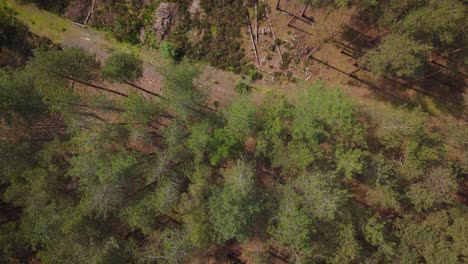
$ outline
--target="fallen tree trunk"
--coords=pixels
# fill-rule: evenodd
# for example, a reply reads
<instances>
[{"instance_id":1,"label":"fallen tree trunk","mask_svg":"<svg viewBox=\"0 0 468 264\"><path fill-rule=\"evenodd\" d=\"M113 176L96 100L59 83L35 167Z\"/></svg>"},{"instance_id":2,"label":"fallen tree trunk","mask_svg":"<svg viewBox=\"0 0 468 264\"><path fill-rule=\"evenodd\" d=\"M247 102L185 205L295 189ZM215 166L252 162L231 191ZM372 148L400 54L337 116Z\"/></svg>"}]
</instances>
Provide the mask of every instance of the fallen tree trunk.
<instances>
[{"instance_id":1,"label":"fallen tree trunk","mask_svg":"<svg viewBox=\"0 0 468 264\"><path fill-rule=\"evenodd\" d=\"M265 9L265 12L269 23L270 29L270 30L272 33L275 40L275 43L276 47L281 59L282 62L283 58L281 50L278 44L277 42L276 44L276 39L277 39L274 31L273 28L269 14L267 9Z\"/></svg>"},{"instance_id":2,"label":"fallen tree trunk","mask_svg":"<svg viewBox=\"0 0 468 264\"><path fill-rule=\"evenodd\" d=\"M258 67L260 68L260 63L256 46L254 37L252 31L250 20L248 14L247 16L247 20L248 28L250 35L250 36L254 51L254 55L255 55Z\"/></svg>"},{"instance_id":3,"label":"fallen tree trunk","mask_svg":"<svg viewBox=\"0 0 468 264\"><path fill-rule=\"evenodd\" d=\"M92 2L91 7L85 20L83 24L84 25L86 25L88 22L90 18L93 13L95 8L95 4L96 0L92 0Z\"/></svg>"},{"instance_id":4,"label":"fallen tree trunk","mask_svg":"<svg viewBox=\"0 0 468 264\"><path fill-rule=\"evenodd\" d=\"M76 82L87 86L92 87L98 90L102 90L108 92L121 96L126 97L129 95L116 91L100 86L96 85L83 81L77 79L70 76L69 76L50 70L50 72L59 76Z\"/></svg>"}]
</instances>

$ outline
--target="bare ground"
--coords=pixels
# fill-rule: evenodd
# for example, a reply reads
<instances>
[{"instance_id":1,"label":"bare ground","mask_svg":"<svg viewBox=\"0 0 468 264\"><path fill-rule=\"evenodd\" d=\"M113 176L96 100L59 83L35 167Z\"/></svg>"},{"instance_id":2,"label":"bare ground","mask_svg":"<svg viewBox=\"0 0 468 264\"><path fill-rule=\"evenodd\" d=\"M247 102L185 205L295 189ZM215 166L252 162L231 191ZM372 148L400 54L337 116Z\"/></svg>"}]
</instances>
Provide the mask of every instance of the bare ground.
<instances>
[{"instance_id":1,"label":"bare ground","mask_svg":"<svg viewBox=\"0 0 468 264\"><path fill-rule=\"evenodd\" d=\"M354 10L344 7L335 10L307 8L304 16L310 18L314 21L312 25L300 19L291 20L292 16L285 13L300 14L303 7L297 1L279 0L279 10L275 9L278 0L264 0L272 8L269 14L276 37L282 40L281 49L283 53L289 53L294 57L288 69L279 69L281 60L276 50L271 47L274 42L273 36L269 34L262 35L262 28L269 28L268 20L264 20L259 23L260 34L257 49L262 62L259 68L262 72L266 72L264 79L256 84L262 89L273 90L281 90L288 94L294 94L297 85L290 83L286 77L286 72L300 82L311 82L318 79L326 80L330 83L344 87L345 92L360 102L371 101L390 102L395 105L418 105L432 114L443 120L450 116L458 120L467 120L466 103L467 80L455 87L450 87L433 78L423 82L417 82L406 85L404 80L392 77L378 80L369 73L356 67L356 59L341 53L342 44L347 45L348 41L354 38L349 27L365 33L370 38L375 38L385 33L374 27L370 27L353 18ZM256 65L255 58L247 26L244 30L244 47L251 64ZM312 59L303 55L315 49ZM255 18L250 21L255 26ZM251 17L253 17L253 10L250 10ZM292 26L287 26L290 21Z\"/></svg>"}]
</instances>

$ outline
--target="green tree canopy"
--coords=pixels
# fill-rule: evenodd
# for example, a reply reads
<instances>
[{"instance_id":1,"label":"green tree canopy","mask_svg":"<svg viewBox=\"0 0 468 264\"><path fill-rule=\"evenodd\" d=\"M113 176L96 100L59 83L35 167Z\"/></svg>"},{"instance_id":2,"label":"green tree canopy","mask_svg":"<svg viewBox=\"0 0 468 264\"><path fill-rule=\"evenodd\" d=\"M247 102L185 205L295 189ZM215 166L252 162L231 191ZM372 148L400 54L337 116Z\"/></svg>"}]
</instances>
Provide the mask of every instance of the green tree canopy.
<instances>
[{"instance_id":1,"label":"green tree canopy","mask_svg":"<svg viewBox=\"0 0 468 264\"><path fill-rule=\"evenodd\" d=\"M143 73L143 62L140 58L133 54L121 53L114 53L105 61L104 66L101 73L104 78L112 82L122 82L126 81L128 82L132 82L136 81L142 77Z\"/></svg>"},{"instance_id":2,"label":"green tree canopy","mask_svg":"<svg viewBox=\"0 0 468 264\"><path fill-rule=\"evenodd\" d=\"M214 230L218 233L220 243L233 238L242 239L246 238L255 217L261 210L260 204L257 193L255 189L255 178L254 169L252 165L239 160L229 168L223 171L224 182L223 186L214 188L213 192L209 199L209 207Z\"/></svg>"},{"instance_id":3,"label":"green tree canopy","mask_svg":"<svg viewBox=\"0 0 468 264\"><path fill-rule=\"evenodd\" d=\"M431 50L431 46L418 41L407 35L401 34L391 34L386 36L382 40L382 42L378 48L368 51L359 61L360 65L367 68L377 76L381 76L388 73L403 77L416 77L421 75L424 71L424 67Z\"/></svg>"}]
</instances>

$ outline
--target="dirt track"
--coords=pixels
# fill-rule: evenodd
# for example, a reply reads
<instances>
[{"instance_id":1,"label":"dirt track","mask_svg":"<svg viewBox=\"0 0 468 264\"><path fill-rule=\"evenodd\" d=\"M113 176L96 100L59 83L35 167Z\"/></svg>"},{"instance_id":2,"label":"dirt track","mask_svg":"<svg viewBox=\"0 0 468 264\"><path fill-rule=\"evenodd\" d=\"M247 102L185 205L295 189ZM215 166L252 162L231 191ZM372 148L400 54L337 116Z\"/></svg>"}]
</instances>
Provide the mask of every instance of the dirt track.
<instances>
[{"instance_id":1,"label":"dirt track","mask_svg":"<svg viewBox=\"0 0 468 264\"><path fill-rule=\"evenodd\" d=\"M59 44L65 47L74 47L82 49L95 54L99 60L104 60L114 52L132 52L140 55L144 62L144 67L143 76L138 84L153 92L159 93L161 91L163 76L156 70L163 65L161 57L157 51L133 46L119 42L111 37L106 33L87 27L82 27L73 23L73 22L46 11L40 10L32 4L24 5L19 5L13 1L7 0L7 4L11 6L18 11L18 18L24 23L29 26L31 31L37 35L46 37ZM203 87L209 89L210 97L212 101L217 101L222 104L229 103L236 95L234 88L235 84L240 78L234 74L216 69L210 66L202 65L203 72L201 76L201 83ZM117 90L124 91L129 88L124 85L104 84L107 86Z\"/></svg>"}]
</instances>

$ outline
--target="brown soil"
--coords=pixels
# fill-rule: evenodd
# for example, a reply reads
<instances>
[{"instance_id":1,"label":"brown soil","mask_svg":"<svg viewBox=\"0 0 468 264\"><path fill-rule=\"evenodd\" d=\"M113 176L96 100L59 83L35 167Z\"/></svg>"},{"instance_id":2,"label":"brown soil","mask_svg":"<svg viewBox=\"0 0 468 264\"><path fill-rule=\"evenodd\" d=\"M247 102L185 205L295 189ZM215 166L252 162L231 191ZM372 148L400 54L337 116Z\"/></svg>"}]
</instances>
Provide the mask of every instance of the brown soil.
<instances>
[{"instance_id":1,"label":"brown soil","mask_svg":"<svg viewBox=\"0 0 468 264\"><path fill-rule=\"evenodd\" d=\"M468 79L462 80L449 85L442 83L453 77L449 71L445 71L424 81L409 83L405 80L389 76L378 80L365 70L356 67L356 59L351 56L358 56L363 48L373 48L385 32L372 25L368 25L357 19L353 18L355 11L346 7L336 10L307 8L304 13L304 17L291 20L294 13L301 17L303 6L296 1L279 0L279 10L275 9L278 0L264 0L271 8L270 16L275 34L283 43L280 47L283 53L293 54L293 59L286 69L280 69L281 61L277 51L273 49L274 39L270 34L264 35L260 34L257 48L261 62L260 70L265 73L263 80L257 82L257 86L267 86L272 87L276 90L284 90L288 94L295 94L295 85L288 82L291 77L304 82L311 82L318 79L326 80L331 83L342 86L350 96L359 100L377 100L389 102L398 105L406 104L415 105L420 105L427 111L444 119L447 114L454 116L460 120L466 120L466 89L468 85ZM245 28L243 46L246 50L246 54L251 64L256 65L256 61L247 28ZM357 31L366 35L359 38L342 53L343 48L358 35ZM266 19L259 23L259 29L270 27ZM308 58L304 55L313 51L312 58ZM314 20L312 24L304 22L308 18ZM448 64L442 57L439 62L444 65ZM255 19L251 18L251 24L255 25ZM250 9L251 17L253 17L253 9Z\"/></svg>"}]
</instances>

